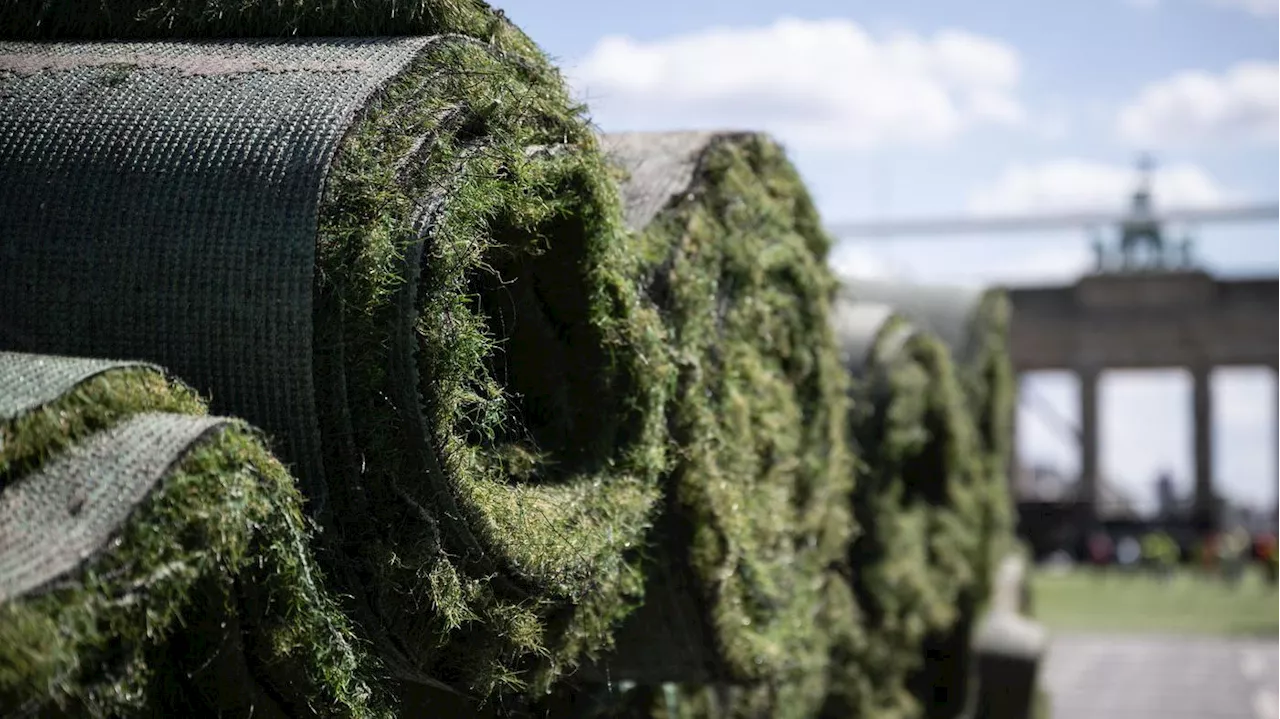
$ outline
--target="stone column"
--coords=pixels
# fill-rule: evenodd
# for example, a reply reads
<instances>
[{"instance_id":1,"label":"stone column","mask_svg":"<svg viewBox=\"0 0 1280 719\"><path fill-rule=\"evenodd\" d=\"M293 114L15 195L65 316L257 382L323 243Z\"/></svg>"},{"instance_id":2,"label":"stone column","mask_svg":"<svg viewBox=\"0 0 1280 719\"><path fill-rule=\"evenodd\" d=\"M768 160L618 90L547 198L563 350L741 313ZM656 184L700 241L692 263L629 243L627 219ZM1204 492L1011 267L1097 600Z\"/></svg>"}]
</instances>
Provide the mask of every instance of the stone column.
<instances>
[{"instance_id":1,"label":"stone column","mask_svg":"<svg viewBox=\"0 0 1280 719\"><path fill-rule=\"evenodd\" d=\"M1193 404L1194 492L1193 519L1201 529L1215 529L1217 522L1216 504L1214 500L1212 443L1213 439L1211 365L1202 364L1191 367L1193 386Z\"/></svg>"},{"instance_id":2,"label":"stone column","mask_svg":"<svg viewBox=\"0 0 1280 719\"><path fill-rule=\"evenodd\" d=\"M1098 487L1099 468L1098 464L1098 418L1097 387L1100 371L1096 368L1077 368L1080 396L1080 496L1091 518L1097 516L1099 494Z\"/></svg>"}]
</instances>

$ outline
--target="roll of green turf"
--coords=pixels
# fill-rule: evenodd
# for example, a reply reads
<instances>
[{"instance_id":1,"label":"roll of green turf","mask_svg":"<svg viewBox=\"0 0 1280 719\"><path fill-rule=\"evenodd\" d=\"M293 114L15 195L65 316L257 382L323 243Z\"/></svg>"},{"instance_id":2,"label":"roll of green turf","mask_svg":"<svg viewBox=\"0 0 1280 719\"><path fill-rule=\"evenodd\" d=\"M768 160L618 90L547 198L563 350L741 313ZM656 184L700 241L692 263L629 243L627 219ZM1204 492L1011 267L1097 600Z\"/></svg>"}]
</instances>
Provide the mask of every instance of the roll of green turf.
<instances>
[{"instance_id":1,"label":"roll of green turf","mask_svg":"<svg viewBox=\"0 0 1280 719\"><path fill-rule=\"evenodd\" d=\"M286 37L424 35L455 32L478 38L490 38L496 29L501 34L511 30L501 12L482 0L257 0L43 0L37 4L20 0L0 0L0 26L6 39L169 39L173 38Z\"/></svg>"},{"instance_id":2,"label":"roll of green turf","mask_svg":"<svg viewBox=\"0 0 1280 719\"><path fill-rule=\"evenodd\" d=\"M998 559L1010 548L1012 539L1012 508L1006 464L1010 453L1014 390L1013 374L1007 350L1008 304L1003 292L991 290L889 283L858 280L844 283L840 292L846 300L882 303L942 339L954 356L965 399L965 406L976 427L981 468L976 498L978 514L972 525L978 528L979 541L974 561L975 585L957 598L958 619L950 632L932 633L924 645L925 663L911 683L929 718L949 719L968 710L974 700L970 635L990 591L990 584Z\"/></svg>"},{"instance_id":3,"label":"roll of green turf","mask_svg":"<svg viewBox=\"0 0 1280 719\"><path fill-rule=\"evenodd\" d=\"M365 717L390 715L374 683L376 674L341 610L324 587L309 546L310 535L292 479L245 424L208 415L196 395L148 365L0 352L0 704L6 716L168 716Z\"/></svg>"},{"instance_id":4,"label":"roll of green turf","mask_svg":"<svg viewBox=\"0 0 1280 719\"><path fill-rule=\"evenodd\" d=\"M141 358L164 366L210 397L214 411L238 415L263 428L296 472L311 513L323 526L321 563L349 598L348 608L396 676L413 681L441 680L472 693L543 687L584 654L607 645L612 626L639 599L642 583L634 558L656 500L665 459L663 393L669 383L656 315L640 303L616 193L595 140L540 51L499 15L473 3L312 3L63 3L41 4L41 16L5 25L15 33L169 35L326 33L336 30L423 33L405 37L0 44L0 349Z\"/></svg>"},{"instance_id":5,"label":"roll of green turf","mask_svg":"<svg viewBox=\"0 0 1280 719\"><path fill-rule=\"evenodd\" d=\"M833 660L831 687L822 716L916 717L922 709L910 689L910 678L922 668L922 650L928 636L948 633L957 619L957 599L975 586L980 535L979 493L982 470L973 427L948 349L933 333L919 330L888 305L840 298L835 304L833 323L852 382L850 437L862 466L850 500L860 532L850 547L847 575L862 616L858 633L844 635Z\"/></svg>"},{"instance_id":6,"label":"roll of green turf","mask_svg":"<svg viewBox=\"0 0 1280 719\"><path fill-rule=\"evenodd\" d=\"M1016 386L1008 349L1008 330L1010 311L1007 296L1000 290L852 280L843 284L841 292L849 300L886 304L917 325L934 333L945 343L953 355L969 411L973 415L984 464L985 488L982 493L983 509L984 564L980 578L984 596L997 563L1011 548L1013 514L1009 491L1008 466L1012 451L1011 445Z\"/></svg>"},{"instance_id":7,"label":"roll of green turf","mask_svg":"<svg viewBox=\"0 0 1280 719\"><path fill-rule=\"evenodd\" d=\"M651 539L650 586L645 605L618 634L619 651L605 663L612 676L646 683L715 681L778 684L823 677L828 653L827 630L820 624L827 567L842 558L853 525L839 498L847 495L851 463L844 440L845 382L828 322L829 298L835 286L824 264L828 242L803 183L776 143L756 133L690 133L606 134L603 147L623 171L622 193L636 254L644 261L646 294L659 310L678 377L666 411L676 461L668 480L664 519ZM822 696L819 689L791 699L797 708Z\"/></svg>"}]
</instances>

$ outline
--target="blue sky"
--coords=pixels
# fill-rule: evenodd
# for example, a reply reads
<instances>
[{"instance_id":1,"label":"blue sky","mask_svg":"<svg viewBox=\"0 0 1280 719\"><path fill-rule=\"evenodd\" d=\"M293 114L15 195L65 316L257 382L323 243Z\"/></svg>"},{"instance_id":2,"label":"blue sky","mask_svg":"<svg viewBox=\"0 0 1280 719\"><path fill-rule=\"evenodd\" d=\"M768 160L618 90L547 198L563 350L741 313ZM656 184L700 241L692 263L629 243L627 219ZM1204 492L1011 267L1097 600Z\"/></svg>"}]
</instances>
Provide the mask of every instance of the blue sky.
<instances>
[{"instance_id":1,"label":"blue sky","mask_svg":"<svg viewBox=\"0 0 1280 719\"><path fill-rule=\"evenodd\" d=\"M1144 149L1157 157L1156 202L1165 206L1212 205L1230 201L1273 201L1280 195L1277 155L1277 0L1078 0L1074 2L893 2L653 0L635 3L538 0L496 0L557 61L602 130L732 128L767 130L786 145L828 223L896 217L1119 208L1133 182L1133 159ZM840 272L944 282L1022 284L1069 281L1087 268L1089 242L1077 230L939 242L926 239L840 242L831 259ZM1169 468L1180 486L1190 486L1188 378L1176 372L1108 374L1102 399L1103 472L1147 502L1154 473ZM1221 373L1215 381L1219 435L1216 464L1221 487L1237 499L1271 502L1276 481L1272 406L1276 391L1269 372L1245 369ZM1198 227L1198 254L1205 266L1218 274L1275 274L1280 260L1276 223ZM1024 411L1018 441L1023 455L1072 467L1075 451L1046 424ZM1069 376L1030 377L1026 388L1067 418L1075 417L1074 382Z\"/></svg>"}]
</instances>

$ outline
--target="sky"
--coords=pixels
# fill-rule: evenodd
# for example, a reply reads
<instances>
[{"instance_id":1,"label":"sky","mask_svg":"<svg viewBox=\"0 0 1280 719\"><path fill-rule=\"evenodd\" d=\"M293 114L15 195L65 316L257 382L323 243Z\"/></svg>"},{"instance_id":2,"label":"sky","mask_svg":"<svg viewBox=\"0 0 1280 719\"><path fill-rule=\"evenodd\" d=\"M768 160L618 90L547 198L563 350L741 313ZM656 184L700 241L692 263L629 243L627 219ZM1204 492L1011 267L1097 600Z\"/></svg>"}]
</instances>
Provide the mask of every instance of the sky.
<instances>
[{"instance_id":1,"label":"sky","mask_svg":"<svg viewBox=\"0 0 1280 719\"><path fill-rule=\"evenodd\" d=\"M767 131L785 145L828 225L895 218L1121 209L1136 179L1134 160L1143 151L1155 157L1154 191L1156 207L1210 206L1239 202L1275 202L1279 194L1278 0L1077 0L1073 2L902 0L893 3L825 0L651 0L618 4L565 0L496 0L497 4L553 57L601 130L747 129ZM840 274L960 284L1026 285L1069 282L1090 268L1090 243L1081 230L1065 230L983 237L838 240L829 260ZM1107 372L1101 388L1101 472L1149 509L1156 474L1166 470L1185 491L1191 485L1190 379L1179 369ZM1274 506L1276 486L1275 383L1269 369L1220 370L1214 378L1215 482L1233 500ZM1077 450L1052 417L1078 422L1077 385L1068 373L1025 376L1017 445L1023 459L1075 469ZM1222 276L1276 275L1280 259L1276 222L1176 228L1195 236L1197 261Z\"/></svg>"}]
</instances>

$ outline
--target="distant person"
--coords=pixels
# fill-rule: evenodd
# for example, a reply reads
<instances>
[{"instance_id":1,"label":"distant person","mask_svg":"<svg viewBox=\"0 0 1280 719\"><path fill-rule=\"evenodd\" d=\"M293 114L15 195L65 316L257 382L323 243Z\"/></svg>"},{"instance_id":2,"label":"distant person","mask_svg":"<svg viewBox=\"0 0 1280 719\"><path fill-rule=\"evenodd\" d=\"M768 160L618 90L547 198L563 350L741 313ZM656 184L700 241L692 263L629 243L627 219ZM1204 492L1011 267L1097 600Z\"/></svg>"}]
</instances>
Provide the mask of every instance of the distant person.
<instances>
[{"instance_id":1,"label":"distant person","mask_svg":"<svg viewBox=\"0 0 1280 719\"><path fill-rule=\"evenodd\" d=\"M1247 531L1240 527L1236 527L1221 536L1217 546L1217 552L1221 567L1223 578L1230 584L1237 584L1241 579L1245 565L1245 553L1250 550L1250 543Z\"/></svg>"},{"instance_id":2,"label":"distant person","mask_svg":"<svg viewBox=\"0 0 1280 719\"><path fill-rule=\"evenodd\" d=\"M1088 550L1090 562L1098 569L1104 568L1112 561L1114 549L1113 541L1107 533L1102 531L1096 531L1088 538Z\"/></svg>"},{"instance_id":3,"label":"distant person","mask_svg":"<svg viewBox=\"0 0 1280 719\"><path fill-rule=\"evenodd\" d=\"M1146 534L1142 540L1142 552L1144 563L1154 571L1157 577L1163 580L1170 576L1179 559L1180 550L1175 540L1167 533L1161 530L1156 530Z\"/></svg>"},{"instance_id":4,"label":"distant person","mask_svg":"<svg viewBox=\"0 0 1280 719\"><path fill-rule=\"evenodd\" d=\"M1268 583L1277 584L1277 538L1274 532L1259 532L1254 539L1254 555L1262 569Z\"/></svg>"},{"instance_id":5,"label":"distant person","mask_svg":"<svg viewBox=\"0 0 1280 719\"><path fill-rule=\"evenodd\" d=\"M1220 538L1217 534L1211 533L1203 536L1200 540L1197 547L1197 553L1199 562L1203 570L1207 573L1215 573L1218 565L1219 553L1218 546L1220 542Z\"/></svg>"},{"instance_id":6,"label":"distant person","mask_svg":"<svg viewBox=\"0 0 1280 719\"><path fill-rule=\"evenodd\" d=\"M1270 544L1268 555L1263 565L1265 577L1269 583L1273 585L1277 584L1278 567L1277 564L1280 559L1277 555L1277 548L1274 541Z\"/></svg>"},{"instance_id":7,"label":"distant person","mask_svg":"<svg viewBox=\"0 0 1280 719\"><path fill-rule=\"evenodd\" d=\"M1141 549L1138 541L1131 536L1127 535L1120 539L1116 547L1116 559L1123 569L1130 570L1135 568L1141 556Z\"/></svg>"},{"instance_id":8,"label":"distant person","mask_svg":"<svg viewBox=\"0 0 1280 719\"><path fill-rule=\"evenodd\" d=\"M1067 549L1063 548L1058 548L1048 555L1043 562L1043 566L1046 571L1058 574L1065 573L1071 570L1076 561Z\"/></svg>"}]
</instances>

